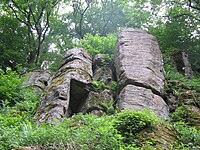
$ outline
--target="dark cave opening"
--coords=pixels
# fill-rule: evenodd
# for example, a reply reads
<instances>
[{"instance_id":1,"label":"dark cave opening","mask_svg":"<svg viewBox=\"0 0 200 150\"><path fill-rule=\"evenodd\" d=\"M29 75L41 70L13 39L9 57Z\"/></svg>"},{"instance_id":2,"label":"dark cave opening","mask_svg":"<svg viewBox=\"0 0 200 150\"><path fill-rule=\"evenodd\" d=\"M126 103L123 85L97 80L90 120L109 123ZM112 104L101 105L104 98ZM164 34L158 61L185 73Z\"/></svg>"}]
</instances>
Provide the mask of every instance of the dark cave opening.
<instances>
[{"instance_id":1,"label":"dark cave opening","mask_svg":"<svg viewBox=\"0 0 200 150\"><path fill-rule=\"evenodd\" d=\"M89 93L88 85L79 81L72 79L70 83L70 97L69 104L70 114L71 112L70 116L72 116L72 115L80 112L80 110L86 101L87 98Z\"/></svg>"}]
</instances>

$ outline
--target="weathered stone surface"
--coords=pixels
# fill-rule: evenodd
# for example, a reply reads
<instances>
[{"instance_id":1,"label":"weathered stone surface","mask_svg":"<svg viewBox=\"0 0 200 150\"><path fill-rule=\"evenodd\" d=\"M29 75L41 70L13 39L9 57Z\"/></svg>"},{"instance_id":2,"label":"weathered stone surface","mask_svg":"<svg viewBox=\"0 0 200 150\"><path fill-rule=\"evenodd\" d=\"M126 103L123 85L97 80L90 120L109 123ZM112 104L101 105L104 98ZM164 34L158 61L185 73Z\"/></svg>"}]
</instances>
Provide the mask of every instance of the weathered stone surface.
<instances>
[{"instance_id":1,"label":"weathered stone surface","mask_svg":"<svg viewBox=\"0 0 200 150\"><path fill-rule=\"evenodd\" d=\"M45 70L37 70L30 72L25 76L28 76L27 80L23 83L27 86L34 86L39 88L40 89L45 90L46 86L48 86L50 84L51 78L52 75L50 71L47 70L43 71Z\"/></svg>"},{"instance_id":2,"label":"weathered stone surface","mask_svg":"<svg viewBox=\"0 0 200 150\"><path fill-rule=\"evenodd\" d=\"M168 113L169 111L167 105L163 99L159 96L153 93L152 92L150 89L147 89L142 87L131 85L127 85L127 86L123 88L118 97L118 104L120 109L126 109L137 110L148 109L152 109L155 113L158 116L166 119L168 117Z\"/></svg>"},{"instance_id":3,"label":"weathered stone surface","mask_svg":"<svg viewBox=\"0 0 200 150\"><path fill-rule=\"evenodd\" d=\"M98 89L101 91L92 91L90 92L86 101L81 110L81 112L86 113L92 113L98 115L106 114L107 112L107 108L102 104L109 104L113 102L113 94L111 90L109 89ZM94 57L93 62L93 68L94 72L93 81L101 81L105 83L105 85L109 87L109 85L113 79L112 64L112 63L109 59L105 58L102 54L98 54Z\"/></svg>"},{"instance_id":4,"label":"weathered stone surface","mask_svg":"<svg viewBox=\"0 0 200 150\"><path fill-rule=\"evenodd\" d=\"M163 64L162 55L155 37L151 35L147 32L143 30L128 28L126 28L121 30L119 34L118 43L116 54L115 62L117 78L119 87L118 92L119 94L118 99L119 109L140 109L149 108L153 110L157 115L162 117L167 118L169 112L168 107L165 102L162 98L164 86L164 71Z\"/></svg>"},{"instance_id":5,"label":"weathered stone surface","mask_svg":"<svg viewBox=\"0 0 200 150\"><path fill-rule=\"evenodd\" d=\"M162 55L155 37L143 30L128 28L126 29L122 29L120 33L119 32L118 43L118 47L116 53L115 63L118 81L119 81L119 85L121 89L126 85L130 83L131 84L137 84L144 87L149 88L150 88L156 93L160 95L162 92L164 88L164 74Z\"/></svg>"},{"instance_id":6,"label":"weathered stone surface","mask_svg":"<svg viewBox=\"0 0 200 150\"><path fill-rule=\"evenodd\" d=\"M93 61L93 65L94 75L93 80L98 81L102 80L105 84L109 84L113 79L113 70L112 72L113 62L111 60L105 57L101 54L97 54L94 58Z\"/></svg>"},{"instance_id":7,"label":"weathered stone surface","mask_svg":"<svg viewBox=\"0 0 200 150\"><path fill-rule=\"evenodd\" d=\"M84 49L80 48L75 48L66 52L64 56L63 60L59 69L56 73L52 79L51 85L48 86L48 90L41 98L41 102L37 112L37 116L38 124L42 123L43 122L52 122L53 118L60 119L64 117L68 117L72 115L74 113L79 112L79 110L83 104L88 95L89 91L88 89L90 84L91 83L93 74L92 69L92 58Z\"/></svg>"},{"instance_id":8,"label":"weathered stone surface","mask_svg":"<svg viewBox=\"0 0 200 150\"><path fill-rule=\"evenodd\" d=\"M85 103L81 109L81 112L86 113L92 113L98 115L106 114L107 113L107 109L105 105L104 107L104 104L109 104L113 101L112 92L110 90L107 89L103 90L103 91L99 93L94 91L92 91L89 93L88 98L87 98Z\"/></svg>"},{"instance_id":9,"label":"weathered stone surface","mask_svg":"<svg viewBox=\"0 0 200 150\"><path fill-rule=\"evenodd\" d=\"M139 137L141 147L145 145L147 142L147 141L152 143L153 147L157 149L158 150L167 150L174 149L171 147L173 147L176 141L177 134L175 130L172 126L168 125L161 124L157 125L156 125L151 128L148 128L144 130L139 133Z\"/></svg>"},{"instance_id":10,"label":"weathered stone surface","mask_svg":"<svg viewBox=\"0 0 200 150\"><path fill-rule=\"evenodd\" d=\"M113 63L111 59L106 57L102 54L98 54L94 56L96 57L93 58L93 66L94 70L95 70L97 66L112 66Z\"/></svg>"},{"instance_id":11,"label":"weathered stone surface","mask_svg":"<svg viewBox=\"0 0 200 150\"><path fill-rule=\"evenodd\" d=\"M95 75L93 79L96 81L100 81L100 80L104 82L105 84L109 84L113 79L112 71L110 67L97 67L99 68L95 69L94 73Z\"/></svg>"},{"instance_id":12,"label":"weathered stone surface","mask_svg":"<svg viewBox=\"0 0 200 150\"><path fill-rule=\"evenodd\" d=\"M185 75L187 78L191 78L193 76L193 72L191 66L188 56L185 52L182 52L183 61L184 65L184 69L183 67Z\"/></svg>"}]
</instances>

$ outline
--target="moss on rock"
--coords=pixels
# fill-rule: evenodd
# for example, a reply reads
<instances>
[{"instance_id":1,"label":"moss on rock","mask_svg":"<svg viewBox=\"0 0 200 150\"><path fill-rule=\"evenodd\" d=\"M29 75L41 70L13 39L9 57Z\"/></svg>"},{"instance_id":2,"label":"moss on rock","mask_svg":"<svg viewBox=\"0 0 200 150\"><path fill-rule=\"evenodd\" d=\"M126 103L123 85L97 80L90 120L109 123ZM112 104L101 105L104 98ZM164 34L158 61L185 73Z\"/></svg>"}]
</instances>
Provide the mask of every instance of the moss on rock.
<instances>
[{"instance_id":1,"label":"moss on rock","mask_svg":"<svg viewBox=\"0 0 200 150\"><path fill-rule=\"evenodd\" d=\"M155 125L152 127L142 130L138 135L138 144L142 147L146 147L148 145L155 147L158 150L168 150L172 149L173 146L176 140L176 132L172 126L171 125L163 124L158 124L160 125Z\"/></svg>"}]
</instances>

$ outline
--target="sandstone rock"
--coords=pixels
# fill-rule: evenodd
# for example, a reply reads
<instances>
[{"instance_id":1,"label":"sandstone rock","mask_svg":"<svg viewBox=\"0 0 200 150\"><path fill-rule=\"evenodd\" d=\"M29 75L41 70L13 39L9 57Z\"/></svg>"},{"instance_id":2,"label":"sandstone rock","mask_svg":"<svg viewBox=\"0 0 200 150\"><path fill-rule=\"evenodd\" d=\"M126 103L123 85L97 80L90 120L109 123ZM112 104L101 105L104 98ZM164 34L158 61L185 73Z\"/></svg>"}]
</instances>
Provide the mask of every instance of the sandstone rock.
<instances>
[{"instance_id":1,"label":"sandstone rock","mask_svg":"<svg viewBox=\"0 0 200 150\"><path fill-rule=\"evenodd\" d=\"M118 43L116 53L115 63L116 69L117 79L119 87L118 92L119 96L118 97L118 104L120 109L140 109L149 108L155 111L155 113L164 118L167 118L169 112L168 107L165 102L162 98L164 86L164 71L163 64L162 55L155 37L151 35L147 32L143 30L128 28L126 28L121 30L119 34Z\"/></svg>"},{"instance_id":2,"label":"sandstone rock","mask_svg":"<svg viewBox=\"0 0 200 150\"><path fill-rule=\"evenodd\" d=\"M153 110L158 117L165 118L165 120L168 116L169 111L167 105L164 100L160 96L153 93L152 93L151 89L148 89L141 87L133 85L127 85L127 86L123 88L118 97L118 107L121 109L140 110L145 109L149 109Z\"/></svg>"},{"instance_id":3,"label":"sandstone rock","mask_svg":"<svg viewBox=\"0 0 200 150\"><path fill-rule=\"evenodd\" d=\"M112 71L110 67L97 67L99 68L95 69L94 73L95 75L93 79L95 80L93 81L100 81L100 80L104 82L105 84L109 84L113 79L112 75Z\"/></svg>"},{"instance_id":4,"label":"sandstone rock","mask_svg":"<svg viewBox=\"0 0 200 150\"><path fill-rule=\"evenodd\" d=\"M106 114L108 110L107 106L104 106L104 104L108 105L112 103L113 101L113 94L111 90L109 89L98 89L101 91L92 91L90 92L86 101L81 110L81 112L86 113L92 113L97 115L101 115ZM109 85L113 79L112 64L111 60L110 60L102 55L103 54L98 54L94 57L93 62L93 68L94 72L93 81L100 81L104 83L105 83L106 86L109 87ZM113 106L108 106L110 107L112 107Z\"/></svg>"},{"instance_id":5,"label":"sandstone rock","mask_svg":"<svg viewBox=\"0 0 200 150\"><path fill-rule=\"evenodd\" d=\"M93 61L93 65L94 75L93 80L98 81L102 80L104 83L109 84L113 79L113 72L112 68L113 66L113 62L109 59L105 57L101 54L97 54L94 58Z\"/></svg>"},{"instance_id":6,"label":"sandstone rock","mask_svg":"<svg viewBox=\"0 0 200 150\"><path fill-rule=\"evenodd\" d=\"M93 65L94 71L96 67L99 66L112 66L113 63L111 59L106 57L102 54L98 54L94 56L96 57L93 58Z\"/></svg>"},{"instance_id":7,"label":"sandstone rock","mask_svg":"<svg viewBox=\"0 0 200 150\"><path fill-rule=\"evenodd\" d=\"M107 89L103 90L103 91L99 93L94 91L91 91L88 96L88 98L87 98L85 103L81 109L81 112L86 113L92 113L98 115L102 115L107 113L108 109L105 105L105 104L109 105L110 103L112 106L111 102L113 101L112 92L110 90ZM111 105L110 107L112 107Z\"/></svg>"},{"instance_id":8,"label":"sandstone rock","mask_svg":"<svg viewBox=\"0 0 200 150\"><path fill-rule=\"evenodd\" d=\"M93 72L92 71L92 58L84 49L80 48L75 48L66 52L64 56L63 60L59 69L55 74L52 79L51 85L48 86L48 90L41 98L40 106L39 107L37 112L37 116L38 124L42 123L43 122L52 122L54 118L56 119L60 119L64 117L68 117L75 113L79 112L79 110L85 101L88 95L91 81L92 81Z\"/></svg>"},{"instance_id":9,"label":"sandstone rock","mask_svg":"<svg viewBox=\"0 0 200 150\"><path fill-rule=\"evenodd\" d=\"M51 78L52 75L50 71L46 70L45 71L43 70L37 70L30 72L27 74L25 75L28 76L27 80L23 83L27 86L34 86L42 90L46 90L44 89L50 84Z\"/></svg>"},{"instance_id":10,"label":"sandstone rock","mask_svg":"<svg viewBox=\"0 0 200 150\"><path fill-rule=\"evenodd\" d=\"M118 43L118 47L116 53L115 64L116 68L117 76L119 83L120 89L121 89L128 84L139 84L139 86L142 86L147 88L151 88L153 92L158 94L161 95L164 88L164 74L162 55L155 37L149 34L145 31L143 30L127 28L128 29L122 29L120 33L119 32Z\"/></svg>"}]
</instances>

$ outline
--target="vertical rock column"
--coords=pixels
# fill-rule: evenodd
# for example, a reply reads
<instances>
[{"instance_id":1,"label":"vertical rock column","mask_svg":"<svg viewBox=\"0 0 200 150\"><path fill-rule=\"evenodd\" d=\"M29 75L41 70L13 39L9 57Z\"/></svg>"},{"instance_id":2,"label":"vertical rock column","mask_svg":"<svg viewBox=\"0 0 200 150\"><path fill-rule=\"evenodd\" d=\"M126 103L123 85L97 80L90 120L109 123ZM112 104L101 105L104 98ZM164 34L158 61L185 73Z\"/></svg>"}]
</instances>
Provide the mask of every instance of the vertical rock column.
<instances>
[{"instance_id":1,"label":"vertical rock column","mask_svg":"<svg viewBox=\"0 0 200 150\"><path fill-rule=\"evenodd\" d=\"M51 84L48 86L48 90L47 91L41 98L40 105L37 111L36 118L37 116L37 123L39 124L45 122L52 122L54 118L59 119L70 116L74 113L77 113L84 103L86 98L87 98L89 92L88 87L92 80L93 73L92 70L92 58L84 49L80 48L73 48L75 49L68 50L65 54L60 67L59 69L52 78Z\"/></svg>"},{"instance_id":2,"label":"vertical rock column","mask_svg":"<svg viewBox=\"0 0 200 150\"><path fill-rule=\"evenodd\" d=\"M162 55L155 37L143 30L129 28L125 28L120 31L118 39L118 44L117 46L115 62L117 78L119 86L118 93L118 100L117 102L120 109L139 109L139 110L147 108L152 109L158 116L163 118L167 118L169 112L168 107L162 97L162 93L164 88L164 72L162 60Z\"/></svg>"}]
</instances>

